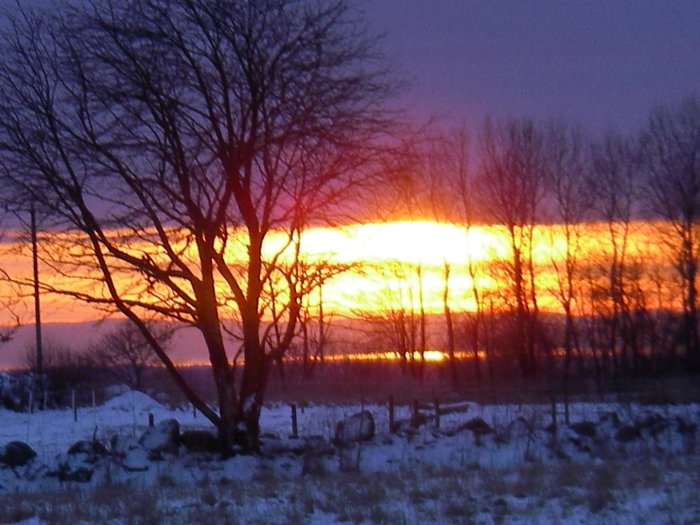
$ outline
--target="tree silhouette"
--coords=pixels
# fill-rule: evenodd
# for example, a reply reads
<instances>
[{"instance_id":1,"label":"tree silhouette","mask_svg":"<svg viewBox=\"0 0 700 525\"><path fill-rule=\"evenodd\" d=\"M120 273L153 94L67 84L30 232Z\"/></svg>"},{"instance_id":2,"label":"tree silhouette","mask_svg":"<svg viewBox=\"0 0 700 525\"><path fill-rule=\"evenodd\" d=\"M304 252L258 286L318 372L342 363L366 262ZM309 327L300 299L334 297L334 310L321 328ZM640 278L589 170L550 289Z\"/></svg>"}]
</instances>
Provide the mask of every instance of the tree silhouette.
<instances>
[{"instance_id":1,"label":"tree silhouette","mask_svg":"<svg viewBox=\"0 0 700 525\"><path fill-rule=\"evenodd\" d=\"M693 97L674 107L659 107L652 113L640 139L642 151L642 165L647 177L645 197L650 209L671 227L665 229L664 241L670 246L673 255L675 268L681 281L682 309L682 338L689 366L696 371L700 371L700 335L698 331L698 259L700 255L700 142L700 99Z\"/></svg>"},{"instance_id":2,"label":"tree silhouette","mask_svg":"<svg viewBox=\"0 0 700 525\"><path fill-rule=\"evenodd\" d=\"M304 288L294 269L302 260L301 235L307 226L352 210L355 198L370 185L386 145L387 115L381 104L394 88L372 38L344 2L305 3L288 0L106 0L79 2L49 14L21 13L5 32L0 69L0 164L5 181L21 196L54 213L54 229L70 233L70 247L66 272L93 280L94 287L60 291L120 311L137 326L188 399L217 426L223 444L258 448L259 418L271 364L283 356L295 337ZM189 385L144 320L154 316L196 326L206 346L218 397L218 413L210 408ZM222 320L233 318L245 361L238 380L224 341ZM273 285L278 306L272 321L265 296ZM268 321L280 328L280 338L267 337Z\"/></svg>"}]
</instances>

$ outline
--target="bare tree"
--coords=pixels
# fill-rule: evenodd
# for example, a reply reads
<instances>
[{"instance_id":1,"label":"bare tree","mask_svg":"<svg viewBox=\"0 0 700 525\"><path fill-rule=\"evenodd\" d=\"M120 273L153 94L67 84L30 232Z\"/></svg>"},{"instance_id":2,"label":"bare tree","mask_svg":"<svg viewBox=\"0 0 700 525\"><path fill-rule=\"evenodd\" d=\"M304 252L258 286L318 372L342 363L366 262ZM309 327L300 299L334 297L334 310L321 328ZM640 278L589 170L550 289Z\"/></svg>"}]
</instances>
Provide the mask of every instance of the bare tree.
<instances>
[{"instance_id":1,"label":"bare tree","mask_svg":"<svg viewBox=\"0 0 700 525\"><path fill-rule=\"evenodd\" d=\"M0 283L2 286L0 294L0 325L0 346L12 340L18 328L21 326L22 320L27 314L24 303L24 295L25 291L19 286L16 276L10 274L4 268L0 268ZM9 229L4 227L6 224L0 225L0 253L7 255L14 251L17 247L16 239L12 239L9 233ZM10 210L7 202L3 202L1 190L0 192L0 203L6 210Z\"/></svg>"},{"instance_id":2,"label":"bare tree","mask_svg":"<svg viewBox=\"0 0 700 525\"><path fill-rule=\"evenodd\" d=\"M16 284L16 279L8 274L4 269L0 268L0 282L2 282L4 291L0 298L0 308L3 312L6 324L0 328L0 345L7 343L12 340L17 330L21 325L20 311L22 292Z\"/></svg>"},{"instance_id":3,"label":"bare tree","mask_svg":"<svg viewBox=\"0 0 700 525\"><path fill-rule=\"evenodd\" d=\"M326 350L330 342L331 327L333 312L326 312L323 294L324 284L333 277L353 269L356 265L333 263L315 261L317 262L303 262L296 266L297 280L304 291L298 321L299 336L293 346L292 350L296 357L301 357L302 365L302 377L310 380L317 365L324 363ZM282 335L277 327L273 332L278 341ZM273 311L277 310L273 305Z\"/></svg>"},{"instance_id":4,"label":"bare tree","mask_svg":"<svg viewBox=\"0 0 700 525\"><path fill-rule=\"evenodd\" d=\"M271 364L285 354L296 335L303 290L294 268L302 259L302 232L309 224L327 219L337 210L347 211L374 174L385 142L388 120L382 104L393 88L374 41L343 1L318 3L287 0L98 0L65 5L49 16L22 12L4 34L0 72L0 169L6 183L54 213L56 231L70 232L69 271L95 281L96 287L61 291L83 300L117 309L136 325L188 399L217 426L223 445L258 448L259 419ZM218 413L210 408L189 385L144 320L155 316L196 326L206 346L218 395ZM236 318L244 363L239 381L223 340L222 319ZM266 323L266 287L271 282L281 305L273 323ZM281 328L281 338L268 337L274 325Z\"/></svg>"},{"instance_id":5,"label":"bare tree","mask_svg":"<svg viewBox=\"0 0 700 525\"><path fill-rule=\"evenodd\" d=\"M607 294L610 305L610 311L605 320L608 324L608 340L605 347L612 357L614 376L618 377L620 373L629 369L630 352L634 363L638 364L639 350L633 336L631 313L626 283L627 261L633 212L637 201L638 186L635 176L638 165L633 146L628 140L614 133L610 133L594 145L593 156L591 188L596 196L594 206L603 218L607 231L606 243L609 250L608 257L604 264L607 275Z\"/></svg>"},{"instance_id":6,"label":"bare tree","mask_svg":"<svg viewBox=\"0 0 700 525\"><path fill-rule=\"evenodd\" d=\"M653 213L664 220L664 240L672 250L676 270L680 278L682 302L682 339L689 367L695 371L700 371L700 336L698 330L698 260L700 252L700 100L696 95L673 107L658 107L652 114L640 140L641 144L643 165L647 178L645 198Z\"/></svg>"},{"instance_id":7,"label":"bare tree","mask_svg":"<svg viewBox=\"0 0 700 525\"><path fill-rule=\"evenodd\" d=\"M534 376L537 370L537 348L541 339L541 327L539 321L533 250L533 240L545 187L545 172L543 158L544 136L530 120L515 120L499 123L488 120L484 127L481 139L481 156L482 162L480 180L486 211L493 222L502 226L506 229L510 245L509 271L513 298L515 302L514 313L517 327L516 354L521 370L525 376Z\"/></svg>"},{"instance_id":8,"label":"bare tree","mask_svg":"<svg viewBox=\"0 0 700 525\"><path fill-rule=\"evenodd\" d=\"M464 229L468 239L475 222L476 183L468 165L468 136L466 126L461 126L448 134L438 133L429 140L419 168L420 175L426 195L426 213L435 223L454 225ZM457 342L455 317L451 303L451 277L453 273L453 263L443 253L442 268L443 287L442 292L442 304L446 331L447 349L452 385L456 389L459 384L457 361ZM466 269L471 281L470 289L475 309L465 314L470 326L468 332L461 340L468 340L473 353L474 368L476 377L481 377L479 350L479 340L483 314L483 300L477 282L477 268L472 251L467 247Z\"/></svg>"},{"instance_id":9,"label":"bare tree","mask_svg":"<svg viewBox=\"0 0 700 525\"><path fill-rule=\"evenodd\" d=\"M454 135L451 156L452 165L449 189L456 203L456 215L460 223L465 229L466 234L468 239L476 224L479 211L478 204L480 198L478 181L475 174L469 167L468 135L465 127L461 127ZM472 250L468 249L467 254L466 268L470 279L470 293L475 309L466 313L466 333L472 351L475 375L478 380L482 377L480 356L479 352L482 347L486 350L487 346L483 344L484 335L485 294L479 287L480 269ZM490 371L493 365L489 364Z\"/></svg>"},{"instance_id":10,"label":"bare tree","mask_svg":"<svg viewBox=\"0 0 700 525\"><path fill-rule=\"evenodd\" d=\"M91 364L105 369L105 372L113 378L135 390L140 390L145 386L143 381L144 375L149 368L159 365L160 361L153 351L149 343L137 326L128 321L121 321L117 327L101 337L89 350L87 357ZM163 348L167 350L167 345L173 334L172 326L163 323L145 322L146 326Z\"/></svg>"},{"instance_id":11,"label":"bare tree","mask_svg":"<svg viewBox=\"0 0 700 525\"><path fill-rule=\"evenodd\" d=\"M421 341L421 324L419 293L420 282L417 278L415 265L398 261L389 261L371 268L371 274L377 277L377 288L365 297L365 301L380 306L375 310L357 311L353 314L366 329L370 345L381 351L389 350L395 354L399 360L402 372L420 378L422 362L416 362L416 355L420 357Z\"/></svg>"},{"instance_id":12,"label":"bare tree","mask_svg":"<svg viewBox=\"0 0 700 525\"><path fill-rule=\"evenodd\" d=\"M548 177L548 185L552 196L555 221L560 224L564 240L563 262L558 254L551 257L556 276L557 285L553 292L564 310L565 322L563 341L564 353L564 376L565 422L569 424L569 380L572 356L575 349L579 357L579 374L583 373L583 360L576 327L576 283L584 224L589 215L589 211L592 203L591 195L586 186L588 178L587 167L587 150L583 135L579 129L567 126L559 122L552 125L548 132L546 154L546 166Z\"/></svg>"}]
</instances>

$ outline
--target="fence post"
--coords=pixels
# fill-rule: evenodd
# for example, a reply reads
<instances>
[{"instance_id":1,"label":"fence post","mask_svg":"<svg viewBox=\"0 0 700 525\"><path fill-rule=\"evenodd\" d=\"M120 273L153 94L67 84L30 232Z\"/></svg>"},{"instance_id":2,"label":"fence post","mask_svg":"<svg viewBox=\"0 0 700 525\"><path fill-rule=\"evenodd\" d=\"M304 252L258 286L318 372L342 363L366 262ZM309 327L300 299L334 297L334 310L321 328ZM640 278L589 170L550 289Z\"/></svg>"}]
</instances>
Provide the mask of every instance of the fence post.
<instances>
[{"instance_id":1,"label":"fence post","mask_svg":"<svg viewBox=\"0 0 700 525\"><path fill-rule=\"evenodd\" d=\"M414 399L413 404L413 408L412 419L411 421L413 426L418 426L419 422L419 414L420 416L419 408L419 404L417 399Z\"/></svg>"},{"instance_id":2,"label":"fence post","mask_svg":"<svg viewBox=\"0 0 700 525\"><path fill-rule=\"evenodd\" d=\"M42 410L46 411L47 407L48 394L46 388L44 388L43 391L43 397Z\"/></svg>"},{"instance_id":3,"label":"fence post","mask_svg":"<svg viewBox=\"0 0 700 525\"><path fill-rule=\"evenodd\" d=\"M31 416L33 413L33 393L30 389L29 394L28 407L28 411Z\"/></svg>"},{"instance_id":4,"label":"fence post","mask_svg":"<svg viewBox=\"0 0 700 525\"><path fill-rule=\"evenodd\" d=\"M154 425L154 415L151 413L149 413L148 416L148 425L149 427L153 427Z\"/></svg>"},{"instance_id":5,"label":"fence post","mask_svg":"<svg viewBox=\"0 0 700 525\"><path fill-rule=\"evenodd\" d=\"M74 388L71 392L72 396L71 395L72 401L72 405L74 418L74 422L77 422L78 418L77 411L76 396L76 392Z\"/></svg>"},{"instance_id":6,"label":"fence post","mask_svg":"<svg viewBox=\"0 0 700 525\"><path fill-rule=\"evenodd\" d=\"M435 428L438 429L440 428L440 405L439 401L436 397L434 401L435 422Z\"/></svg>"},{"instance_id":7,"label":"fence post","mask_svg":"<svg viewBox=\"0 0 700 525\"><path fill-rule=\"evenodd\" d=\"M192 403L193 417L194 418L196 419L197 414L197 410L195 405L193 404Z\"/></svg>"},{"instance_id":8,"label":"fence post","mask_svg":"<svg viewBox=\"0 0 700 525\"><path fill-rule=\"evenodd\" d=\"M395 418L394 409L395 409L393 396L390 396L389 399L388 403L389 417L389 432L394 434L395 430Z\"/></svg>"},{"instance_id":9,"label":"fence post","mask_svg":"<svg viewBox=\"0 0 700 525\"><path fill-rule=\"evenodd\" d=\"M94 388L92 391L92 406L93 410L96 409L96 394Z\"/></svg>"},{"instance_id":10,"label":"fence post","mask_svg":"<svg viewBox=\"0 0 700 525\"><path fill-rule=\"evenodd\" d=\"M297 405L295 404L291 404L291 415L292 429L292 433L291 437L296 439L297 437L298 439L298 432L297 409Z\"/></svg>"}]
</instances>

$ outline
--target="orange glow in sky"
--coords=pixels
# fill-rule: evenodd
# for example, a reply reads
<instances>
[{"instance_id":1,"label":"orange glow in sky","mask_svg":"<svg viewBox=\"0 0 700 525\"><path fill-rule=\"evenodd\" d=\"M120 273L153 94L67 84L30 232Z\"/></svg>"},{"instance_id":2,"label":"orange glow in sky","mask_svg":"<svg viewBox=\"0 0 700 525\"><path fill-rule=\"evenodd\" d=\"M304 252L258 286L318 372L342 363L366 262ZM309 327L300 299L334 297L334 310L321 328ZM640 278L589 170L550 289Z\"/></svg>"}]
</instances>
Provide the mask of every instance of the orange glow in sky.
<instances>
[{"instance_id":1,"label":"orange glow in sky","mask_svg":"<svg viewBox=\"0 0 700 525\"><path fill-rule=\"evenodd\" d=\"M458 225L419 221L349 225L341 228L314 228L302 233L302 256L308 260L353 265L352 269L333 277L323 287L325 310L349 314L356 312L377 312L409 303L414 304L421 293L427 313L442 313L446 263L450 270L448 301L452 311L473 309L472 278L467 270L470 260L475 271L476 284L481 293L507 292L501 262L509 257L509 245L505 230L499 227L475 226L468 229ZM534 241L534 254L541 309L556 311L558 306L554 293L557 283L553 263L561 264L565 245L561 229L556 226L538 226ZM104 316L92 307L61 296L43 297L43 319L48 322L76 322L94 319ZM668 262L664 262L654 239L653 226L637 222L630 239L629 261L642 260L655 264L667 271ZM606 254L601 241L605 236L605 226L593 224L584 226L580 243L579 264L592 266ZM20 254L17 244L6 243L4 252L0 257L0 266L14 276L29 278L31 274L31 260L26 246ZM46 265L41 266L41 279L45 282L69 282L74 286L86 285L57 275ZM267 241L266 248L270 254L284 243L284 235L274 234ZM243 241L232 248L229 257L234 261L245 247ZM31 318L31 302L27 300L26 310ZM51 251L45 240L42 249ZM100 286L89 282L89 286Z\"/></svg>"}]
</instances>

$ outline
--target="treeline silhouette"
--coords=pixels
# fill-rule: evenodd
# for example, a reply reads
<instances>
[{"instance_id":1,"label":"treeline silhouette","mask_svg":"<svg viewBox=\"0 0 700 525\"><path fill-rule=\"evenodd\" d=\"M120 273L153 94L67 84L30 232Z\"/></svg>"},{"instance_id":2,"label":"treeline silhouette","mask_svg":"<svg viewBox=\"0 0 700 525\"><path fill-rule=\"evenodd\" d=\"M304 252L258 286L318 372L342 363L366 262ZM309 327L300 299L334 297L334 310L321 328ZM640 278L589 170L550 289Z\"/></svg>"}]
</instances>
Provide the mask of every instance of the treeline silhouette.
<instances>
[{"instance_id":1,"label":"treeline silhouette","mask_svg":"<svg viewBox=\"0 0 700 525\"><path fill-rule=\"evenodd\" d=\"M380 313L358 313L368 348L394 351L407 374L421 378L428 350L442 351L450 365L449 381L457 388L470 378L544 378L557 383L567 396L570 384L585 378L600 384L628 379L700 372L700 343L698 323L698 259L700 251L700 99L693 95L679 104L656 107L641 130L627 135L611 131L597 137L563 121L539 123L529 119L488 120L472 140L465 127L452 132L438 132L412 143L404 165L395 171L379 196L387 217L428 220L456 225L469 231L485 224L500 227L508 241L507 255L483 262L469 256L459 267L445 260L442 266L442 314L427 313L424 298L425 267L404 263L392 270L391 281L410 283L402 293L385 293ZM468 307L451 299L451 276L465 269L470 281ZM303 360L314 364L324 354L317 339L302 338ZM557 229L555 254L538 254L538 234ZM333 337L326 325L323 344L331 349ZM542 308L543 296L554 297L555 307ZM544 269L551 276L548 283L541 282ZM484 282L499 282L500 286L483 286Z\"/></svg>"}]
</instances>

